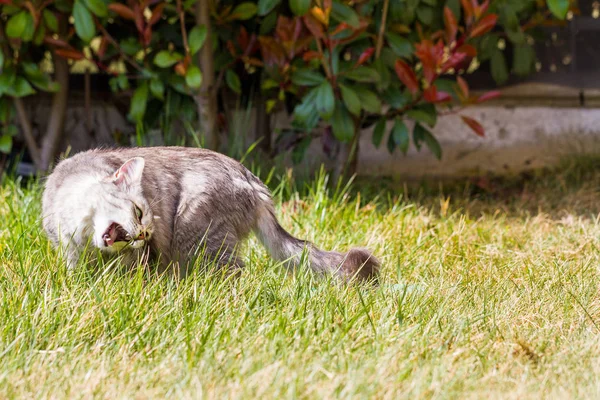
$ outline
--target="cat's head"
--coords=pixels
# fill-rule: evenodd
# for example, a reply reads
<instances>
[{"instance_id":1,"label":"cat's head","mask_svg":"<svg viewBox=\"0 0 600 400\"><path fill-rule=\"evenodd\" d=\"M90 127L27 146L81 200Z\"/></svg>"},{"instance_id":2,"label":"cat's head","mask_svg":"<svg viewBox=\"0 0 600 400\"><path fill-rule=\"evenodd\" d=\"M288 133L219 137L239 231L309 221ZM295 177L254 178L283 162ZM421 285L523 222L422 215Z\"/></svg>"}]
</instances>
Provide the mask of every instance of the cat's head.
<instances>
[{"instance_id":1,"label":"cat's head","mask_svg":"<svg viewBox=\"0 0 600 400\"><path fill-rule=\"evenodd\" d=\"M127 161L112 174L102 178L100 182L101 186L100 197L97 202L93 220L94 230L93 242L101 251L114 252L126 249L133 249L142 247L152 236L154 225L154 216L148 202L143 194L142 185L142 178L145 162L142 157L136 157Z\"/></svg>"}]
</instances>

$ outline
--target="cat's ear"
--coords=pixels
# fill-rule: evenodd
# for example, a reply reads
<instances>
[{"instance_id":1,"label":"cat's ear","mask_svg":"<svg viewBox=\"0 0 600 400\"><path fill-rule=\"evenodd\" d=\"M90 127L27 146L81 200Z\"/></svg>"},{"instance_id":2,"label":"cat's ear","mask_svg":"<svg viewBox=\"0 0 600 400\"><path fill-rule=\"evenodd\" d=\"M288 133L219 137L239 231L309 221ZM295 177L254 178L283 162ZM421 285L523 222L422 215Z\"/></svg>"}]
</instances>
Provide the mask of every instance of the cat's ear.
<instances>
[{"instance_id":1,"label":"cat's ear","mask_svg":"<svg viewBox=\"0 0 600 400\"><path fill-rule=\"evenodd\" d=\"M140 184L145 163L144 159L141 157L136 157L130 159L123 164L109 179L116 185L125 188Z\"/></svg>"}]
</instances>

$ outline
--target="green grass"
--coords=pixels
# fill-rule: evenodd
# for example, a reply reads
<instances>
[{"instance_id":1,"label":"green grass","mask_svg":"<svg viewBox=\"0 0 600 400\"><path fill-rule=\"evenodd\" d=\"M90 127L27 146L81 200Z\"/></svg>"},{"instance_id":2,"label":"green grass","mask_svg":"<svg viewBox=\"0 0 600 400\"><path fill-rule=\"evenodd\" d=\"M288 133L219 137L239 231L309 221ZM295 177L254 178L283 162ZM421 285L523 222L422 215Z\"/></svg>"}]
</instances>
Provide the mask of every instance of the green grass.
<instances>
[{"instance_id":1,"label":"green grass","mask_svg":"<svg viewBox=\"0 0 600 400\"><path fill-rule=\"evenodd\" d=\"M254 238L246 248L248 267L238 280L201 272L178 284L140 269L132 274L119 273L109 266L98 271L83 269L69 275L40 230L40 188L36 185L23 186L7 178L0 188L0 398L145 398L149 397L260 398L597 398L600 394L600 301L599 290L600 200L598 162L590 162L524 178L491 181L479 186L465 183L394 188L394 183L359 183L348 191L328 189L322 178L297 191L287 178L277 189L278 214L284 226L296 235L312 240L325 248L345 249L353 245L368 245L384 262L379 287L340 284L327 279L318 279L302 271L291 274L269 259Z\"/></svg>"}]
</instances>

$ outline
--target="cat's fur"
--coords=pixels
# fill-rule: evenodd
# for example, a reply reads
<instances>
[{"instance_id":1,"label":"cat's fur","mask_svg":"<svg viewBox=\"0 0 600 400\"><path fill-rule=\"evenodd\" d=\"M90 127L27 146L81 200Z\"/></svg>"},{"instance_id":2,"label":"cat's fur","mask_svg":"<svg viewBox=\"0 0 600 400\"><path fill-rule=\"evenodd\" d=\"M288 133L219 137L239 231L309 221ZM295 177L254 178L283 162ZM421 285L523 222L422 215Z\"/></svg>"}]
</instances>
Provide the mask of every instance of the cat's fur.
<instances>
[{"instance_id":1,"label":"cat's fur","mask_svg":"<svg viewBox=\"0 0 600 400\"><path fill-rule=\"evenodd\" d=\"M143 253L158 259L163 266L174 265L179 269L178 273L184 276L195 254L203 254L206 260L235 267L244 266L235 253L240 242L253 230L275 260L298 264L304 251L313 270L317 272L335 272L347 280L353 277L372 278L378 273L379 262L368 250L353 249L346 253L320 250L311 243L295 238L282 228L276 219L270 192L264 184L240 163L219 153L203 149L173 147L98 149L81 153L60 162L47 180L43 197L43 226L52 242L65 250L68 267L73 268L88 245L106 254L119 253L132 263Z\"/></svg>"}]
</instances>

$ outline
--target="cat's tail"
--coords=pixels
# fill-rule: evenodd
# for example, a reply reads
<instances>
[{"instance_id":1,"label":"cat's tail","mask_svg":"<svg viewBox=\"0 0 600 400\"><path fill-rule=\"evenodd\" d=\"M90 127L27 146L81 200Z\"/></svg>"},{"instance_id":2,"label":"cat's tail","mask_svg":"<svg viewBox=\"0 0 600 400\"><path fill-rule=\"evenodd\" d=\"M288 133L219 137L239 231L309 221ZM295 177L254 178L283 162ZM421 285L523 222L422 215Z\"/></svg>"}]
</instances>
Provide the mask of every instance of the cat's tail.
<instances>
[{"instance_id":1,"label":"cat's tail","mask_svg":"<svg viewBox=\"0 0 600 400\"><path fill-rule=\"evenodd\" d=\"M269 252L273 258L279 261L286 261L294 266L299 265L305 254L311 267L315 272L322 273L334 272L344 279L349 280L356 278L362 280L371 280L377 277L379 270L380 264L376 257L372 255L370 251L358 248L352 249L346 253L341 253L333 251L325 251L318 248L310 242L295 238L280 225L275 215L271 200L261 196L262 200L258 210L256 224L254 230L259 239Z\"/></svg>"}]
</instances>

